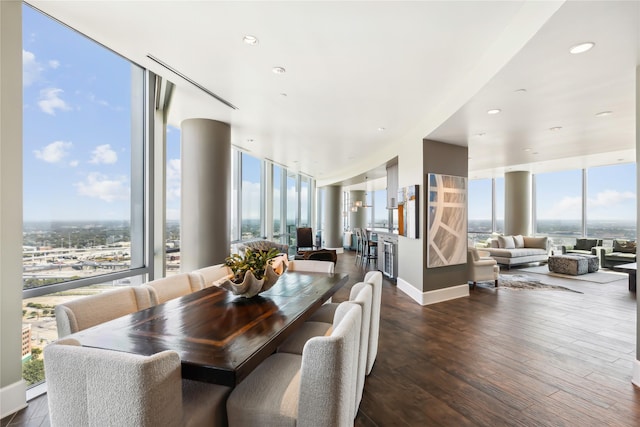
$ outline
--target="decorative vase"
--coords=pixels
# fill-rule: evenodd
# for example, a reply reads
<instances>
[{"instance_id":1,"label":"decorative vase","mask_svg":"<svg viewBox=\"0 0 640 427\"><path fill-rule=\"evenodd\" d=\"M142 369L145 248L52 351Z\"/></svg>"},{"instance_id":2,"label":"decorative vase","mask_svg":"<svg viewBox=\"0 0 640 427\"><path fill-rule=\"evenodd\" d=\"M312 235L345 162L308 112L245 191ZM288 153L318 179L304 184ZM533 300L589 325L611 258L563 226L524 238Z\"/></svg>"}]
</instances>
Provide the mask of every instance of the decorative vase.
<instances>
[{"instance_id":1,"label":"decorative vase","mask_svg":"<svg viewBox=\"0 0 640 427\"><path fill-rule=\"evenodd\" d=\"M266 290L270 289L278 280L280 276L286 270L287 264L284 260L279 260L275 259L272 263L268 264L266 268L262 279L257 279L252 271L247 271L244 276L242 283L236 283L228 279L221 282L219 286L230 291L234 294L246 298L251 298Z\"/></svg>"}]
</instances>

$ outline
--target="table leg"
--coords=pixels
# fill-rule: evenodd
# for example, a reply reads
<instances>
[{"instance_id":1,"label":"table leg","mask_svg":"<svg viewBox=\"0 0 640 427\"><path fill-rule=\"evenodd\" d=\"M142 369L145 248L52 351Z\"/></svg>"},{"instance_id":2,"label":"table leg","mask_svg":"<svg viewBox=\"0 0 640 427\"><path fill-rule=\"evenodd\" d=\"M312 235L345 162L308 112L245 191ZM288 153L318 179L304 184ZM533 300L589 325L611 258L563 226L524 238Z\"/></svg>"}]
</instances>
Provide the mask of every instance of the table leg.
<instances>
[{"instance_id":1,"label":"table leg","mask_svg":"<svg viewBox=\"0 0 640 427\"><path fill-rule=\"evenodd\" d=\"M629 279L628 277L629 283L628 288L629 286L629 291L636 292L636 273L635 272L629 273Z\"/></svg>"}]
</instances>

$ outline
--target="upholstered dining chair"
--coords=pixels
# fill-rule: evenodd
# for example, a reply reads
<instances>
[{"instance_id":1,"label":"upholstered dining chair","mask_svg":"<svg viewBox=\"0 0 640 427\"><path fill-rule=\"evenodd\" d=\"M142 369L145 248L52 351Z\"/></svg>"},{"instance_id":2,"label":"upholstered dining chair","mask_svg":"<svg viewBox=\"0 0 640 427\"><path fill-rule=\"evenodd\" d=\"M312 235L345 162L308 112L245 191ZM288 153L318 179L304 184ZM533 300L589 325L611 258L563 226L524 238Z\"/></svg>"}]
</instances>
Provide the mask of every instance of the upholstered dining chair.
<instances>
[{"instance_id":1,"label":"upholstered dining chair","mask_svg":"<svg viewBox=\"0 0 640 427\"><path fill-rule=\"evenodd\" d=\"M353 418L355 419L362 398L366 373L369 338L369 332L371 320L372 286L368 283L361 282L356 284L351 288L349 302L360 305L362 312L362 320L360 334L359 352L355 401ZM324 336L330 334L336 321L335 317L331 323L307 321L287 339L277 350L278 352L298 354L302 354L304 346L309 339L318 336Z\"/></svg>"},{"instance_id":2,"label":"upholstered dining chair","mask_svg":"<svg viewBox=\"0 0 640 427\"><path fill-rule=\"evenodd\" d=\"M202 278L188 273L183 273L169 276L151 281L141 285L147 289L150 295L152 304L157 305L172 299L192 293L203 288Z\"/></svg>"},{"instance_id":3,"label":"upholstered dining chair","mask_svg":"<svg viewBox=\"0 0 640 427\"><path fill-rule=\"evenodd\" d=\"M369 336L369 341L367 359L366 375L370 374L376 359L378 350L380 317L381 311L382 282L383 278L381 271L369 271L364 275L363 282L371 284L373 294L371 310L371 322ZM331 323L336 309L339 303L332 303L321 306L308 320L308 321Z\"/></svg>"},{"instance_id":4,"label":"upholstered dining chair","mask_svg":"<svg viewBox=\"0 0 640 427\"><path fill-rule=\"evenodd\" d=\"M214 283L222 279L227 278L233 275L233 274L229 267L224 264L219 264L217 265L211 266L198 269L191 272L192 275L199 275L202 281L202 287L206 288L214 285ZM198 278L191 277L192 281L198 280Z\"/></svg>"},{"instance_id":5,"label":"upholstered dining chair","mask_svg":"<svg viewBox=\"0 0 640 427\"><path fill-rule=\"evenodd\" d=\"M314 337L305 344L302 355L287 353L277 353L270 356L264 361L238 385L234 388L227 402L227 414L230 427L297 426L344 426L353 425L354 399L357 377L358 351L362 313L361 306L345 301L336 311L336 321L330 336Z\"/></svg>"},{"instance_id":6,"label":"upholstered dining chair","mask_svg":"<svg viewBox=\"0 0 640 427\"><path fill-rule=\"evenodd\" d=\"M56 305L55 310L58 337L62 338L68 335L128 314L151 307L150 295L147 289L140 286L138 287L127 287L80 298Z\"/></svg>"},{"instance_id":7,"label":"upholstered dining chair","mask_svg":"<svg viewBox=\"0 0 640 427\"><path fill-rule=\"evenodd\" d=\"M493 280L496 288L498 285L500 268L499 267L496 260L490 257L488 252L480 250L469 245L467 258L469 273L469 280L472 281L472 288L475 288L478 281L484 281Z\"/></svg>"},{"instance_id":8,"label":"upholstered dining chair","mask_svg":"<svg viewBox=\"0 0 640 427\"><path fill-rule=\"evenodd\" d=\"M180 358L176 352L168 350L149 356L145 356L80 346L79 341L72 339L63 339L46 346L44 350L44 362L47 379L47 392L51 426L73 427L78 426L128 426L132 427L226 425L226 400L231 388L217 385L181 379Z\"/></svg>"},{"instance_id":9,"label":"upholstered dining chair","mask_svg":"<svg viewBox=\"0 0 640 427\"><path fill-rule=\"evenodd\" d=\"M334 263L329 261L311 260L293 260L288 262L288 270L291 271L317 272L330 273L334 273L335 267Z\"/></svg>"}]
</instances>

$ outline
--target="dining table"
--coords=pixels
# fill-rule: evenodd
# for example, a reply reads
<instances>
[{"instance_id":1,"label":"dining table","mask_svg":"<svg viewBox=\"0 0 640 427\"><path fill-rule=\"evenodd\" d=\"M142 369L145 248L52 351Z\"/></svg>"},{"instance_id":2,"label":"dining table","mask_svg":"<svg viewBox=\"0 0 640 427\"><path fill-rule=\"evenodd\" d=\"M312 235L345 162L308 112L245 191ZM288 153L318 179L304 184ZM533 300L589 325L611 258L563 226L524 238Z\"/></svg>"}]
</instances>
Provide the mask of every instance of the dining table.
<instances>
[{"instance_id":1,"label":"dining table","mask_svg":"<svg viewBox=\"0 0 640 427\"><path fill-rule=\"evenodd\" d=\"M348 274L286 271L272 288L251 298L234 295L229 291L215 285L143 310L101 324L68 336L79 341L82 346L146 355L150 355L167 350L174 350L180 355L183 378L235 387L239 383L265 359L326 301L348 281Z\"/></svg>"}]
</instances>

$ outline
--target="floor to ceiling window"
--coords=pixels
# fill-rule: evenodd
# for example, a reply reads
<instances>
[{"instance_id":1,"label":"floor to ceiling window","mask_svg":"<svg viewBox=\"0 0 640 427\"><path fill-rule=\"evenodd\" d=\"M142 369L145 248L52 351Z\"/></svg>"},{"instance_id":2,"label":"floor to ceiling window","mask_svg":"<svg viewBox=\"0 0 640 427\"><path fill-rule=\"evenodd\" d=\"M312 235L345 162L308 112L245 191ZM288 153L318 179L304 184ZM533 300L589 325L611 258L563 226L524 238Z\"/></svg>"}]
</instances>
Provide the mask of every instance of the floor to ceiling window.
<instances>
[{"instance_id":1,"label":"floor to ceiling window","mask_svg":"<svg viewBox=\"0 0 640 427\"><path fill-rule=\"evenodd\" d=\"M575 238L582 236L582 170L568 170L557 172L534 174L535 190L535 198L534 202L535 210L535 233L551 237L555 245L570 244L575 243Z\"/></svg>"},{"instance_id":2,"label":"floor to ceiling window","mask_svg":"<svg viewBox=\"0 0 640 427\"><path fill-rule=\"evenodd\" d=\"M167 273L172 272L178 272L180 265L180 213L181 193L181 163L180 142L181 132L179 128L168 125L166 131L166 220L165 229L166 239L165 243L166 251L166 267Z\"/></svg>"},{"instance_id":3,"label":"floor to ceiling window","mask_svg":"<svg viewBox=\"0 0 640 427\"><path fill-rule=\"evenodd\" d=\"M141 283L146 273L144 246L144 220L141 209L131 209L134 204L141 205L144 201L131 199L143 193L146 170L144 166L144 70L67 27L24 4L23 9L23 160L23 221L24 225L23 270L23 376L29 385L43 381L42 347L58 338L54 310L57 304L126 284Z\"/></svg>"},{"instance_id":4,"label":"floor to ceiling window","mask_svg":"<svg viewBox=\"0 0 640 427\"><path fill-rule=\"evenodd\" d=\"M286 220L288 240L288 245L293 248L296 244L296 229L298 225L298 211L299 213L298 203L299 199L298 194L298 175L294 172L288 170L286 180Z\"/></svg>"},{"instance_id":5,"label":"floor to ceiling window","mask_svg":"<svg viewBox=\"0 0 640 427\"><path fill-rule=\"evenodd\" d=\"M470 239L477 241L485 241L491 234L493 230L492 212L493 210L493 183L491 179L483 179L481 180L469 180L468 185L468 230Z\"/></svg>"},{"instance_id":6,"label":"floor to ceiling window","mask_svg":"<svg viewBox=\"0 0 640 427\"><path fill-rule=\"evenodd\" d=\"M636 165L632 163L589 168L587 172L586 228L586 236L604 239L636 239Z\"/></svg>"},{"instance_id":7,"label":"floor to ceiling window","mask_svg":"<svg viewBox=\"0 0 640 427\"><path fill-rule=\"evenodd\" d=\"M273 216L272 235L275 241L282 242L283 234L283 223L284 225L283 215L284 211L282 194L284 193L282 188L284 180L283 179L283 168L277 165L273 165L272 174L272 198Z\"/></svg>"},{"instance_id":8,"label":"floor to ceiling window","mask_svg":"<svg viewBox=\"0 0 640 427\"><path fill-rule=\"evenodd\" d=\"M241 239L244 240L261 237L261 201L262 194L261 179L262 163L259 159L242 152L241 159L241 174L242 178L241 195Z\"/></svg>"}]
</instances>

